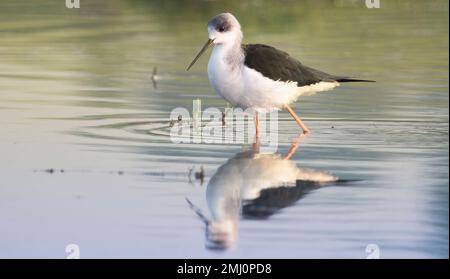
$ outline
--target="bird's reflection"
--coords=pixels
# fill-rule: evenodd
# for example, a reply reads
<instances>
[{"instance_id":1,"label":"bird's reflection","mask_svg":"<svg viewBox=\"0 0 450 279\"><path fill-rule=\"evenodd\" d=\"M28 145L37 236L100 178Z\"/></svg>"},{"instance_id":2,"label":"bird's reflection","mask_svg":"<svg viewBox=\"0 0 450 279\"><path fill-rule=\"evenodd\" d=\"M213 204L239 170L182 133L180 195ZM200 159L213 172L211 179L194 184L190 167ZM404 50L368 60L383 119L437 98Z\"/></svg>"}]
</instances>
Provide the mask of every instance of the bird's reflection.
<instances>
[{"instance_id":1,"label":"bird's reflection","mask_svg":"<svg viewBox=\"0 0 450 279\"><path fill-rule=\"evenodd\" d=\"M212 249L226 249L232 247L237 238L239 218L264 219L281 209L294 203L308 192L324 185L334 184L338 178L323 171L305 168L299 168L290 158L297 150L299 142L293 144L285 155L275 154L263 154L259 152L258 142L251 149L237 154L217 169L209 181L206 190L206 197L210 218L205 217L189 200L191 206L204 221L206 225L206 247Z\"/></svg>"}]
</instances>

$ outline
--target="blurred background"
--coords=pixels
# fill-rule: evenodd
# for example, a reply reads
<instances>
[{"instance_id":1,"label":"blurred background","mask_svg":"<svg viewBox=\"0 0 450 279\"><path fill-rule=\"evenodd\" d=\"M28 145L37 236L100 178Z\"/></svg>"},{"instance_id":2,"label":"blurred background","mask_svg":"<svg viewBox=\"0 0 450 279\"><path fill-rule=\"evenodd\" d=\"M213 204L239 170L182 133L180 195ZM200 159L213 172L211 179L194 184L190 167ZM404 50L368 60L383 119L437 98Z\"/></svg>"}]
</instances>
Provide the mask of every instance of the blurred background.
<instances>
[{"instance_id":1,"label":"blurred background","mask_svg":"<svg viewBox=\"0 0 450 279\"><path fill-rule=\"evenodd\" d=\"M380 9L368 9L363 1L352 0L294 1L206 1L82 0L80 9L67 9L64 0L18 0L0 2L0 217L0 257L45 257L64 258L66 244L79 244L82 257L163 257L366 258L366 244L377 243L384 258L448 258L448 174L449 10L447 0L415 1L380 0ZM377 80L376 84L352 84L302 99L293 106L312 130L312 134L299 148L291 159L296 165L329 173L354 182L344 187L337 185L320 189L291 202L264 220L240 218L237 243L231 249L219 252L205 249L205 227L186 203L187 196L207 215L211 209L205 194L209 180L223 164L247 147L239 144L173 144L170 139L170 112L178 106L191 110L193 99L201 98L203 107L227 107L226 102L216 96L208 82L206 72L207 56L203 57L189 73L184 70L207 38L206 23L212 16L225 11L233 13L241 23L246 43L264 43L286 51L307 65L334 74ZM279 154L287 152L299 129L286 112L281 112L279 122ZM203 166L204 183L194 178ZM151 81L156 68L157 84Z\"/></svg>"}]
</instances>

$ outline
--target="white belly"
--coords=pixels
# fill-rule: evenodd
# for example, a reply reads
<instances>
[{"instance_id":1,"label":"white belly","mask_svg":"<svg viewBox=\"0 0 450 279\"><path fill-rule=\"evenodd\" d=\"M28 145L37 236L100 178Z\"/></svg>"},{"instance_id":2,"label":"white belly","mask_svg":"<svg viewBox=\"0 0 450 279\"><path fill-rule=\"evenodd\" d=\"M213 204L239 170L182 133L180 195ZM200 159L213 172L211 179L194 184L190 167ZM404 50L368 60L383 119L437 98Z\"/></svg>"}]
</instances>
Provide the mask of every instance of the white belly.
<instances>
[{"instance_id":1,"label":"white belly","mask_svg":"<svg viewBox=\"0 0 450 279\"><path fill-rule=\"evenodd\" d=\"M302 87L298 87L296 82L291 82L275 81L269 78L265 77L260 73L246 66L242 63L234 66L226 61L223 51L219 48L215 47L211 55L208 65L208 74L209 80L218 95L228 101L234 107L238 107L244 109L252 108L260 112L269 112L276 109L282 109L284 106L297 100L299 96L331 89L339 85L337 82L324 82Z\"/></svg>"}]
</instances>

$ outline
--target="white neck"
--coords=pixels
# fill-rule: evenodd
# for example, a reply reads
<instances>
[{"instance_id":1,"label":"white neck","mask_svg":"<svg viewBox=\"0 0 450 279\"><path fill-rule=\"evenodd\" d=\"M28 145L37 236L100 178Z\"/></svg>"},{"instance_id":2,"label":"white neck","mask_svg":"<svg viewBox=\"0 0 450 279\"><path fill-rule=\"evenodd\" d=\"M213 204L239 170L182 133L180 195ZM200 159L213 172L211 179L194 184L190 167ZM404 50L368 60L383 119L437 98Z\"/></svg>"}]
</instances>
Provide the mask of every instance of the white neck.
<instances>
[{"instance_id":1,"label":"white neck","mask_svg":"<svg viewBox=\"0 0 450 279\"><path fill-rule=\"evenodd\" d=\"M210 83L214 88L218 95L223 97L229 102L233 104L237 102L241 94L237 94L236 92L241 92L245 84L242 80L245 56L241 45L242 39L242 34L240 31L239 34L229 34L236 36L231 36L223 43L215 45L211 54L208 65L208 75Z\"/></svg>"},{"instance_id":2,"label":"white neck","mask_svg":"<svg viewBox=\"0 0 450 279\"><path fill-rule=\"evenodd\" d=\"M215 45L213 51L212 56L215 56L223 61L226 65L226 67L232 70L240 69L243 64L245 59L241 44L242 44L242 39L243 37L242 32L239 31L239 33L237 33L228 41L230 42Z\"/></svg>"}]
</instances>

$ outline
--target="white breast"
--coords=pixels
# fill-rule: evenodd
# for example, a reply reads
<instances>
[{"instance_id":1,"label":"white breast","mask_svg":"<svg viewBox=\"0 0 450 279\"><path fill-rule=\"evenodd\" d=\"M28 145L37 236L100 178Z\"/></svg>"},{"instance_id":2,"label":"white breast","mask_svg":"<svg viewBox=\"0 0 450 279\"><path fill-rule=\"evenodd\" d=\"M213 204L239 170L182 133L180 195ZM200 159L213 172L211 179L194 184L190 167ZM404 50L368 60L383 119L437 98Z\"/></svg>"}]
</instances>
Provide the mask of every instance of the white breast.
<instances>
[{"instance_id":1,"label":"white breast","mask_svg":"<svg viewBox=\"0 0 450 279\"><path fill-rule=\"evenodd\" d=\"M241 68L239 65L231 66L226 60L226 52L221 45L216 45L213 50L208 63L208 77L211 84L215 90L218 95L223 98L229 102L234 106L239 106L239 101L244 90L244 84L242 79Z\"/></svg>"}]
</instances>

